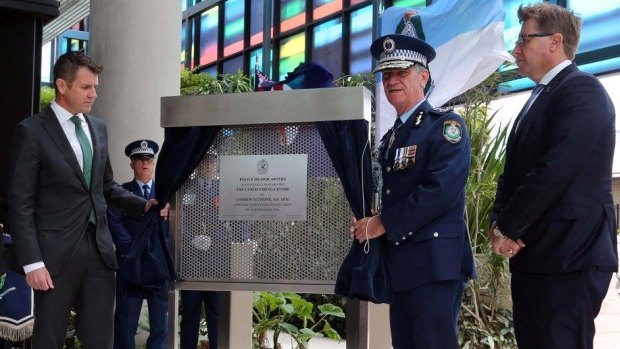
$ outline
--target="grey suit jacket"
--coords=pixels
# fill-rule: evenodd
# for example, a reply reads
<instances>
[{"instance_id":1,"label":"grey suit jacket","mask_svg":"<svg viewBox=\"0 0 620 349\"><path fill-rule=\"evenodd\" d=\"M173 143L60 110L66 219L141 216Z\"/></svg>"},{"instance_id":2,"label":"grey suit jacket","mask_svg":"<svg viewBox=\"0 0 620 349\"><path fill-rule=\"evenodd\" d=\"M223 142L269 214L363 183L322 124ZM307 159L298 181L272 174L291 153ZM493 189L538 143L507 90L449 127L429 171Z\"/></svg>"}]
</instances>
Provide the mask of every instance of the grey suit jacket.
<instances>
[{"instance_id":1,"label":"grey suit jacket","mask_svg":"<svg viewBox=\"0 0 620 349\"><path fill-rule=\"evenodd\" d=\"M106 202L130 214L138 215L143 213L146 201L126 190L114 181L108 153L106 127L103 121L90 115L84 115L90 129L93 145L93 163L90 189L86 184L83 174L76 157L52 109L48 107L42 112L25 119L15 127L11 152L9 180L9 221L14 243L18 265L22 266L42 260L52 276L57 275L71 256L86 229L91 208L95 210L97 222L96 233L97 246L107 266L114 269L117 265L113 243L107 223Z\"/></svg>"}]
</instances>

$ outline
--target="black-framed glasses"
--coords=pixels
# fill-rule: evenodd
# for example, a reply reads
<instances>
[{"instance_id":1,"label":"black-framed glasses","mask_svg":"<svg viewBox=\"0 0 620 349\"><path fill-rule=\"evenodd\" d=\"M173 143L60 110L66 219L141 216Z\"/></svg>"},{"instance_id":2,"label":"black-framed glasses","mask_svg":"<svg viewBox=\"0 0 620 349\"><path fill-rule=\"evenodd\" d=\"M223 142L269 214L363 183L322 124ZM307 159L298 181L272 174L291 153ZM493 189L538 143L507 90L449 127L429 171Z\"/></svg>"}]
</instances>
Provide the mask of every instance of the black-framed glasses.
<instances>
[{"instance_id":1,"label":"black-framed glasses","mask_svg":"<svg viewBox=\"0 0 620 349\"><path fill-rule=\"evenodd\" d=\"M152 157L136 157L131 160L134 162L140 162L148 164L150 164L154 162L154 158Z\"/></svg>"},{"instance_id":2,"label":"black-framed glasses","mask_svg":"<svg viewBox=\"0 0 620 349\"><path fill-rule=\"evenodd\" d=\"M521 47L525 45L528 41L529 40L525 40L529 38L540 37L545 37L553 35L553 33L534 33L530 34L521 34L519 35L519 39L515 42L515 46Z\"/></svg>"}]
</instances>

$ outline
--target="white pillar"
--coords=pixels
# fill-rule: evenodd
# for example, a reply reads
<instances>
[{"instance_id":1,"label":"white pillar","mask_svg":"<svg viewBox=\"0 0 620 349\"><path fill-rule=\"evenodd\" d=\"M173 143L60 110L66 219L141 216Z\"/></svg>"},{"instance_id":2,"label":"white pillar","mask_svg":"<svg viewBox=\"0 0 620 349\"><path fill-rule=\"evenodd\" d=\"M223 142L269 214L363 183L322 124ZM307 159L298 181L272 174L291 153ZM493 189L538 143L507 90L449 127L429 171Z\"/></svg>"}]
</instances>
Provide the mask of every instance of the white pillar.
<instances>
[{"instance_id":1,"label":"white pillar","mask_svg":"<svg viewBox=\"0 0 620 349\"><path fill-rule=\"evenodd\" d=\"M387 349L391 349L391 336L390 329L389 308L389 304L376 304L368 302L368 307L368 348L373 349L373 348L380 349L382 348Z\"/></svg>"},{"instance_id":2,"label":"white pillar","mask_svg":"<svg viewBox=\"0 0 620 349\"><path fill-rule=\"evenodd\" d=\"M180 67L181 11L180 1L126 0L91 0L90 49L90 55L105 68L99 77L98 98L94 105L93 114L105 120L108 128L109 153L116 181L122 183L133 178L128 159L124 154L124 148L131 141L144 138L155 140L161 146L163 139L163 130L160 126L160 97L180 94Z\"/></svg>"}]
</instances>

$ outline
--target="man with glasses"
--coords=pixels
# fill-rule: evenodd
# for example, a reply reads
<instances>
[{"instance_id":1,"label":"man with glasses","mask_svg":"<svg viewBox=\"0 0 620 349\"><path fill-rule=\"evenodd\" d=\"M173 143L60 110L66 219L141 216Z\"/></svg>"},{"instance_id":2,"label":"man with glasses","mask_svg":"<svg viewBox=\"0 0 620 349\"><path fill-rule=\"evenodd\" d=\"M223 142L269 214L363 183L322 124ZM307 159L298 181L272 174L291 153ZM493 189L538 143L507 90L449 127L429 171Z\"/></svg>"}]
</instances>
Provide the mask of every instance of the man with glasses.
<instances>
[{"instance_id":1,"label":"man with glasses","mask_svg":"<svg viewBox=\"0 0 620 349\"><path fill-rule=\"evenodd\" d=\"M595 330L594 318L598 315L613 272L617 269L616 230L611 185L611 177L615 138L615 110L607 92L594 76L579 71L573 61L579 41L581 20L570 11L557 5L543 3L519 8L518 15L522 28L514 50L519 73L533 80L537 86L515 121L508 139L504 172L499 180L489 233L496 253L504 255L510 259L515 334L520 349L592 349Z\"/></svg>"},{"instance_id":2,"label":"man with glasses","mask_svg":"<svg viewBox=\"0 0 620 349\"><path fill-rule=\"evenodd\" d=\"M116 306L114 318L114 349L132 349L136 347L134 338L137 330L143 299L147 299L149 327L149 336L147 340L147 349L163 349L167 347L167 300L168 280L163 280L153 283L149 283L149 290L145 293L143 288L136 289L136 285L127 282L127 274L136 272L131 263L127 263L128 258L139 258L142 254L140 241L139 234L144 233L144 226L148 223L145 217L124 215L118 210L114 208L108 208L108 215L110 230L115 244L119 266L117 273L116 294ZM158 144L154 141L145 139L132 142L125 147L125 154L131 159L130 166L134 173L134 179L122 185L135 195L146 199L155 198L153 175L155 166L154 161L159 148ZM168 247L161 246L157 234L154 230L148 238L155 242L149 246L149 254L155 258L155 263L148 266L155 267L166 266L165 256ZM169 230L165 229L166 244L169 242ZM166 220L163 226L168 227Z\"/></svg>"},{"instance_id":3,"label":"man with glasses","mask_svg":"<svg viewBox=\"0 0 620 349\"><path fill-rule=\"evenodd\" d=\"M361 244L368 239L379 238L385 242L391 288L390 321L393 348L458 349L456 325L465 282L473 273L473 258L464 218L465 189L470 163L470 142L463 119L449 108L433 108L425 98L425 89L431 80L428 65L437 53L428 43L414 37L394 34L378 38L371 46L371 54L380 62L374 72L382 72L384 92L388 101L396 110L397 118L394 126L383 138L378 152L383 181L382 206L379 214L353 222L351 233Z\"/></svg>"}]
</instances>

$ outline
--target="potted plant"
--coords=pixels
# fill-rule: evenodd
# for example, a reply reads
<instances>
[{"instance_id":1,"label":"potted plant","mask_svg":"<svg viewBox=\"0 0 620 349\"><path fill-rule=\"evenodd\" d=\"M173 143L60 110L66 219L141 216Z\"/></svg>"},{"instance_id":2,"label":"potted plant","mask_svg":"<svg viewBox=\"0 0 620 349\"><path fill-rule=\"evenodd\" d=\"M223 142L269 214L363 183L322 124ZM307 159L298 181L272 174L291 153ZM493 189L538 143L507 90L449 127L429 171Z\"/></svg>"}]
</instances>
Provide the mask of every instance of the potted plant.
<instances>
[{"instance_id":1,"label":"potted plant","mask_svg":"<svg viewBox=\"0 0 620 349\"><path fill-rule=\"evenodd\" d=\"M285 293L253 292L253 312L254 330L252 334L253 349L267 349L269 344L267 331L274 331L271 342L274 349L280 349L279 337L282 332L287 333L295 341L297 349L308 349L308 343L312 338L325 336L335 340L340 340L341 338L337 331L330 326L329 317L345 318L345 314L341 308L330 303L324 304L318 306L320 319L315 320L312 314L314 305L295 293ZM301 326L295 326L294 321L299 321Z\"/></svg>"}]
</instances>

